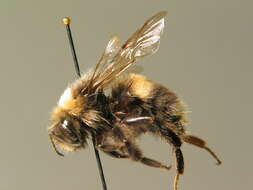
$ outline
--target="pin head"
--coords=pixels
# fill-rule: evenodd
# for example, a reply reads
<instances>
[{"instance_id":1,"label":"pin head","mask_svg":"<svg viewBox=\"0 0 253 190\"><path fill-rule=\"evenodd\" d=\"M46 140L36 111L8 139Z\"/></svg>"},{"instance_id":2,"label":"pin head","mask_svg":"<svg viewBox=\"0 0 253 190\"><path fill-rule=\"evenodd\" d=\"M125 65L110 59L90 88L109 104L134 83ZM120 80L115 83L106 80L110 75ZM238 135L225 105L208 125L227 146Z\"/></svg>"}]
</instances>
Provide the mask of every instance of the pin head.
<instances>
[{"instance_id":1,"label":"pin head","mask_svg":"<svg viewBox=\"0 0 253 190\"><path fill-rule=\"evenodd\" d=\"M65 25L69 25L71 22L71 21L70 17L65 17L62 19L62 23Z\"/></svg>"}]
</instances>

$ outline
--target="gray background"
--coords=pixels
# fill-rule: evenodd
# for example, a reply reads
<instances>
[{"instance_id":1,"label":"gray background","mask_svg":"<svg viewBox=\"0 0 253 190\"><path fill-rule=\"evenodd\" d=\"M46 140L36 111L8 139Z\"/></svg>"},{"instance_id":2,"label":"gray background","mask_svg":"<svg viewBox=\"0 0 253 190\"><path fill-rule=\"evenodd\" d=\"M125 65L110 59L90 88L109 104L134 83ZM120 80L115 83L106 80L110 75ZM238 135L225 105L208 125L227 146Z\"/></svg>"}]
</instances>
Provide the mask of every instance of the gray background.
<instances>
[{"instance_id":1,"label":"gray background","mask_svg":"<svg viewBox=\"0 0 253 190\"><path fill-rule=\"evenodd\" d=\"M189 106L191 122L188 129L194 134L206 139L211 147L218 153L223 161L223 165L217 167L211 156L203 150L187 145L182 146L186 164L185 175L181 177L179 185L181 190L212 189L251 189L252 183L252 146L251 138L253 130L252 121L252 43L253 25L252 1L242 0L215 0L211 1L199 0L133 1L52 1L48 0L40 1L22 1L0 0L0 15L1 23L0 38L1 66L0 73L1 93L0 104L1 124L0 189L7 190L101 189L95 158L91 147L87 150L71 154L64 158L58 157L54 152L49 141L46 130L50 112L67 84L75 79L75 74L69 47L64 26L59 22L63 16L71 16L73 20L72 28L82 72L95 65L111 35L118 34L124 41L131 34L148 18L160 10L167 10L166 25L159 52L153 56L141 60L144 68L143 74L169 87L178 93ZM172 181L175 170L169 172L144 166L127 160L115 160L101 153L109 190L143 189L147 190L160 189L172 189ZM140 142L145 154L171 164L171 149L165 142L146 135Z\"/></svg>"}]
</instances>

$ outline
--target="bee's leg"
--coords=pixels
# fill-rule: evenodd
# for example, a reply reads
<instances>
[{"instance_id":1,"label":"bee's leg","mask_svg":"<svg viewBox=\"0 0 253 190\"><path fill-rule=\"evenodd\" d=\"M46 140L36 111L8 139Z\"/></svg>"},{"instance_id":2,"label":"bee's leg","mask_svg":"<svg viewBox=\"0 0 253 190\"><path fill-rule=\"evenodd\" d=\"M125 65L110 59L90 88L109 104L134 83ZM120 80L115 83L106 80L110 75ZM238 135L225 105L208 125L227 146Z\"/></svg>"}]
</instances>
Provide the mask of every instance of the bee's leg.
<instances>
[{"instance_id":1,"label":"bee's leg","mask_svg":"<svg viewBox=\"0 0 253 190\"><path fill-rule=\"evenodd\" d=\"M129 158L129 155L125 154L122 154L116 151L103 151L112 157L117 158L123 158L121 159L125 158Z\"/></svg>"},{"instance_id":2,"label":"bee's leg","mask_svg":"<svg viewBox=\"0 0 253 190\"><path fill-rule=\"evenodd\" d=\"M177 172L175 176L174 181L173 189L176 190L177 190L179 178L179 175L182 175L184 171L184 160L182 152L180 148L175 148L174 150L176 157L177 166L176 169L177 167Z\"/></svg>"},{"instance_id":3,"label":"bee's leg","mask_svg":"<svg viewBox=\"0 0 253 190\"><path fill-rule=\"evenodd\" d=\"M159 168L163 168L167 170L170 170L171 168L171 166L167 166L164 164L163 164L160 162L150 158L143 156L141 150L135 144L128 140L125 143L127 151L128 151L130 156L132 160L141 162L142 163L151 167Z\"/></svg>"},{"instance_id":4,"label":"bee's leg","mask_svg":"<svg viewBox=\"0 0 253 190\"><path fill-rule=\"evenodd\" d=\"M128 155L122 151L121 151L124 145L122 142L122 144L114 143L108 144L108 141L106 144L102 144L104 143L98 145L97 147L104 152L112 157L117 158L129 158L129 155Z\"/></svg>"},{"instance_id":5,"label":"bee's leg","mask_svg":"<svg viewBox=\"0 0 253 190\"><path fill-rule=\"evenodd\" d=\"M180 148L182 143L179 137L171 130L167 128L160 128L161 136L168 140L169 143L173 146L173 150L175 154L176 160L176 166L177 172L174 179L174 190L178 190L177 189L179 178L179 176L183 174L184 170L184 160L182 152Z\"/></svg>"},{"instance_id":6,"label":"bee's leg","mask_svg":"<svg viewBox=\"0 0 253 190\"><path fill-rule=\"evenodd\" d=\"M146 157L142 157L141 160L142 163L149 166L157 168L163 168L167 170L170 170L171 168L171 166L167 166L164 164L163 164L160 162Z\"/></svg>"},{"instance_id":7,"label":"bee's leg","mask_svg":"<svg viewBox=\"0 0 253 190\"><path fill-rule=\"evenodd\" d=\"M220 165L222 162L221 161L215 153L207 146L206 147L206 142L198 137L189 135L185 135L183 138L183 140L187 143L191 144L204 149L208 151L216 160L217 161L217 165Z\"/></svg>"},{"instance_id":8,"label":"bee's leg","mask_svg":"<svg viewBox=\"0 0 253 190\"><path fill-rule=\"evenodd\" d=\"M171 166L167 166L164 164L160 163L160 162L153 159L148 158L143 156L141 150L130 140L125 137L124 133L121 129L120 127L115 127L113 130L114 132L123 143L124 141L125 147L125 149L128 153L130 158L135 161L138 161L146 165L153 167L159 168L163 168L168 170L171 169ZM124 148L123 146L122 148Z\"/></svg>"},{"instance_id":9,"label":"bee's leg","mask_svg":"<svg viewBox=\"0 0 253 190\"><path fill-rule=\"evenodd\" d=\"M98 148L103 151L105 152L109 152L117 150L121 148L122 146L115 144L102 144L98 145Z\"/></svg>"}]
</instances>

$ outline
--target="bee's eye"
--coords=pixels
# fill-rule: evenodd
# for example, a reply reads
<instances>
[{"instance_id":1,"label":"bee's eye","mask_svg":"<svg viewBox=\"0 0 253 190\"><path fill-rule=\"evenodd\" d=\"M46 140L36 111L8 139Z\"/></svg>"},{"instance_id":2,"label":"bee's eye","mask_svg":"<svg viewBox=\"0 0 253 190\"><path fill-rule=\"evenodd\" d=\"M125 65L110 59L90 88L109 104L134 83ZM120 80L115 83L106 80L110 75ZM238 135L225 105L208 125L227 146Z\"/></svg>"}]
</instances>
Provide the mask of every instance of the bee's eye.
<instances>
[{"instance_id":1,"label":"bee's eye","mask_svg":"<svg viewBox=\"0 0 253 190\"><path fill-rule=\"evenodd\" d=\"M72 143L76 143L79 142L76 130L75 129L75 128L71 122L67 120L64 120L62 124L61 125L61 126L64 130L64 134L70 139Z\"/></svg>"},{"instance_id":2,"label":"bee's eye","mask_svg":"<svg viewBox=\"0 0 253 190\"><path fill-rule=\"evenodd\" d=\"M61 126L65 129L68 130L69 130L68 127L69 121L68 120L64 120Z\"/></svg>"}]
</instances>

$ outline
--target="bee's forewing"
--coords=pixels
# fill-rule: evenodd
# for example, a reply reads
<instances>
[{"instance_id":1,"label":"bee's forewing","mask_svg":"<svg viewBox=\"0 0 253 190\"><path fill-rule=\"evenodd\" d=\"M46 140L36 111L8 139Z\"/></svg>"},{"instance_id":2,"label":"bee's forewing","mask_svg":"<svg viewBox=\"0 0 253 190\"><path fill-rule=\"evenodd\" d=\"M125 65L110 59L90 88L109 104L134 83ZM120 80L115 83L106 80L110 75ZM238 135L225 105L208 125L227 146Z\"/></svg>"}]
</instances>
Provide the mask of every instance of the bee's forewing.
<instances>
[{"instance_id":1,"label":"bee's forewing","mask_svg":"<svg viewBox=\"0 0 253 190\"><path fill-rule=\"evenodd\" d=\"M109 41L105 50L105 55L109 55L111 56L116 55L121 48L120 43L120 38L119 40L118 36L112 36L112 37Z\"/></svg>"},{"instance_id":2,"label":"bee's forewing","mask_svg":"<svg viewBox=\"0 0 253 190\"><path fill-rule=\"evenodd\" d=\"M136 31L124 44L121 48L119 45L119 38L115 36L111 38L106 48L104 53L95 68L93 76L91 81L94 89L99 87L104 88L108 86L112 81L128 68L139 58L155 53L158 49L160 41L160 37L162 33L164 26L164 17L168 14L164 11L158 13L149 19L143 24L141 28Z\"/></svg>"},{"instance_id":3,"label":"bee's forewing","mask_svg":"<svg viewBox=\"0 0 253 190\"><path fill-rule=\"evenodd\" d=\"M155 53L158 49L160 41L160 37L163 31L164 25L164 17L165 17L167 13L165 12L159 12L144 23L142 27L135 32L125 43L123 46L123 49L131 48L133 53L132 57L141 57Z\"/></svg>"}]
</instances>

